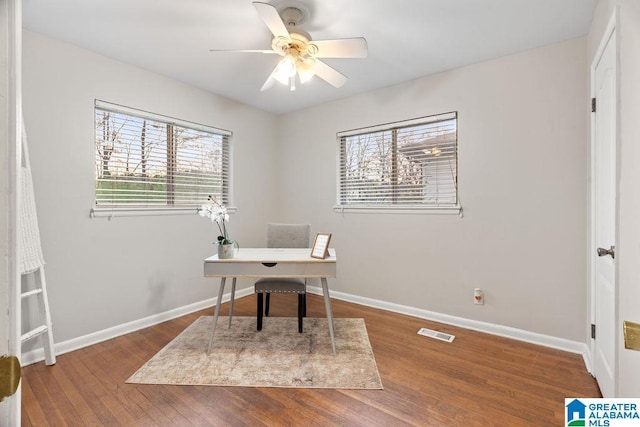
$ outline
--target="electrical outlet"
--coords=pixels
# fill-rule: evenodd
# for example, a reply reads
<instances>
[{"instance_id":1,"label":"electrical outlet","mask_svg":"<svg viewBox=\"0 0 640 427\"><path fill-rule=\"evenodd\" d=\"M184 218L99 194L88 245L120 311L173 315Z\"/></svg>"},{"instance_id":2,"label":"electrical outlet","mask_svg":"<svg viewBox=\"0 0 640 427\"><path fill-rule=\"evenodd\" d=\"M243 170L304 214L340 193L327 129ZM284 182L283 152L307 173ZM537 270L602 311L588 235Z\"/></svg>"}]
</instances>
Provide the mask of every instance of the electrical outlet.
<instances>
[{"instance_id":1,"label":"electrical outlet","mask_svg":"<svg viewBox=\"0 0 640 427\"><path fill-rule=\"evenodd\" d=\"M479 288L475 288L474 291L474 304L479 305L484 305L484 292Z\"/></svg>"}]
</instances>

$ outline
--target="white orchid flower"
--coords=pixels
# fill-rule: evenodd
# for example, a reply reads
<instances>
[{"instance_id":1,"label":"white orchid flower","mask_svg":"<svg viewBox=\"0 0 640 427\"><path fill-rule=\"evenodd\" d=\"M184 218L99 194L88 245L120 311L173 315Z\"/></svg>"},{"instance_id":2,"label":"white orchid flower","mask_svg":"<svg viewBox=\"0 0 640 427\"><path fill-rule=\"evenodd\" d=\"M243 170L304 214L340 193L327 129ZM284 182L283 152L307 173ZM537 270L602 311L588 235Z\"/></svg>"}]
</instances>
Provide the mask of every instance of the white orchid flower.
<instances>
[{"instance_id":1,"label":"white orchid flower","mask_svg":"<svg viewBox=\"0 0 640 427\"><path fill-rule=\"evenodd\" d=\"M229 238L226 224L230 218L226 207L222 205L210 196L209 199L213 202L211 203L202 205L198 210L198 215L205 217L209 217L211 221L216 223L220 232L218 239L219 242L228 243L234 242Z\"/></svg>"}]
</instances>

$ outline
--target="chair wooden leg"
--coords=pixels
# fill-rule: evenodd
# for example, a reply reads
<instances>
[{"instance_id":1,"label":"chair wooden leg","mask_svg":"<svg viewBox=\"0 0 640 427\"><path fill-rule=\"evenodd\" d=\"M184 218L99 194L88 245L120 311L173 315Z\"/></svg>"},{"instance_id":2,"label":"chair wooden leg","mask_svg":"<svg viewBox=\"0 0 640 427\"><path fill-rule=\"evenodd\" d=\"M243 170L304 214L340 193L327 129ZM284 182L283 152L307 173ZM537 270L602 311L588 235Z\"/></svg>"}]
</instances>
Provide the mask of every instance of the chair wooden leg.
<instances>
[{"instance_id":1,"label":"chair wooden leg","mask_svg":"<svg viewBox=\"0 0 640 427\"><path fill-rule=\"evenodd\" d=\"M265 309L264 313L266 317L267 316L269 315L270 297L270 293L266 293L266 300Z\"/></svg>"},{"instance_id":2,"label":"chair wooden leg","mask_svg":"<svg viewBox=\"0 0 640 427\"><path fill-rule=\"evenodd\" d=\"M298 327L299 333L303 333L303 315L305 303L304 299L305 295L306 294L299 293L298 296Z\"/></svg>"},{"instance_id":3,"label":"chair wooden leg","mask_svg":"<svg viewBox=\"0 0 640 427\"><path fill-rule=\"evenodd\" d=\"M262 327L263 315L263 300L264 294L259 292L258 294L257 292L257 331L261 331Z\"/></svg>"}]
</instances>

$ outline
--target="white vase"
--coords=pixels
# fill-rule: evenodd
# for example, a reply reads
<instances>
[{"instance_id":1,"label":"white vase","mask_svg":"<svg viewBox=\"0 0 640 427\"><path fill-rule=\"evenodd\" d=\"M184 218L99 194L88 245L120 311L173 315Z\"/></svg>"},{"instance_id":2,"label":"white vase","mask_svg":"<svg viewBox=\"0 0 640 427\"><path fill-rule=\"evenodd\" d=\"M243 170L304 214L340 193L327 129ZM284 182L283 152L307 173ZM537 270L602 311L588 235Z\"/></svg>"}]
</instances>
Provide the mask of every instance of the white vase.
<instances>
[{"instance_id":1,"label":"white vase","mask_svg":"<svg viewBox=\"0 0 640 427\"><path fill-rule=\"evenodd\" d=\"M218 258L221 259L227 259L234 258L235 254L236 246L237 245L234 241L233 243L225 244L218 244Z\"/></svg>"}]
</instances>

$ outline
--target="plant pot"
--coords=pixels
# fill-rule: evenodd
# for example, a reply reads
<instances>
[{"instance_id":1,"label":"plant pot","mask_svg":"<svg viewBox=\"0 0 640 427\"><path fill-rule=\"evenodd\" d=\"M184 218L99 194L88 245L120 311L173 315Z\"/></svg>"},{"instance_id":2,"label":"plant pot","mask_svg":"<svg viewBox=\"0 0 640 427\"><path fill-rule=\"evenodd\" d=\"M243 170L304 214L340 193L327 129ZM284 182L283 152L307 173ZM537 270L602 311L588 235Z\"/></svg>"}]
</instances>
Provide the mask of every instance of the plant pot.
<instances>
[{"instance_id":1,"label":"plant pot","mask_svg":"<svg viewBox=\"0 0 640 427\"><path fill-rule=\"evenodd\" d=\"M234 258L236 249L237 248L237 244L238 243L234 242L233 243L225 244L218 244L218 258L221 259L227 259Z\"/></svg>"}]
</instances>

